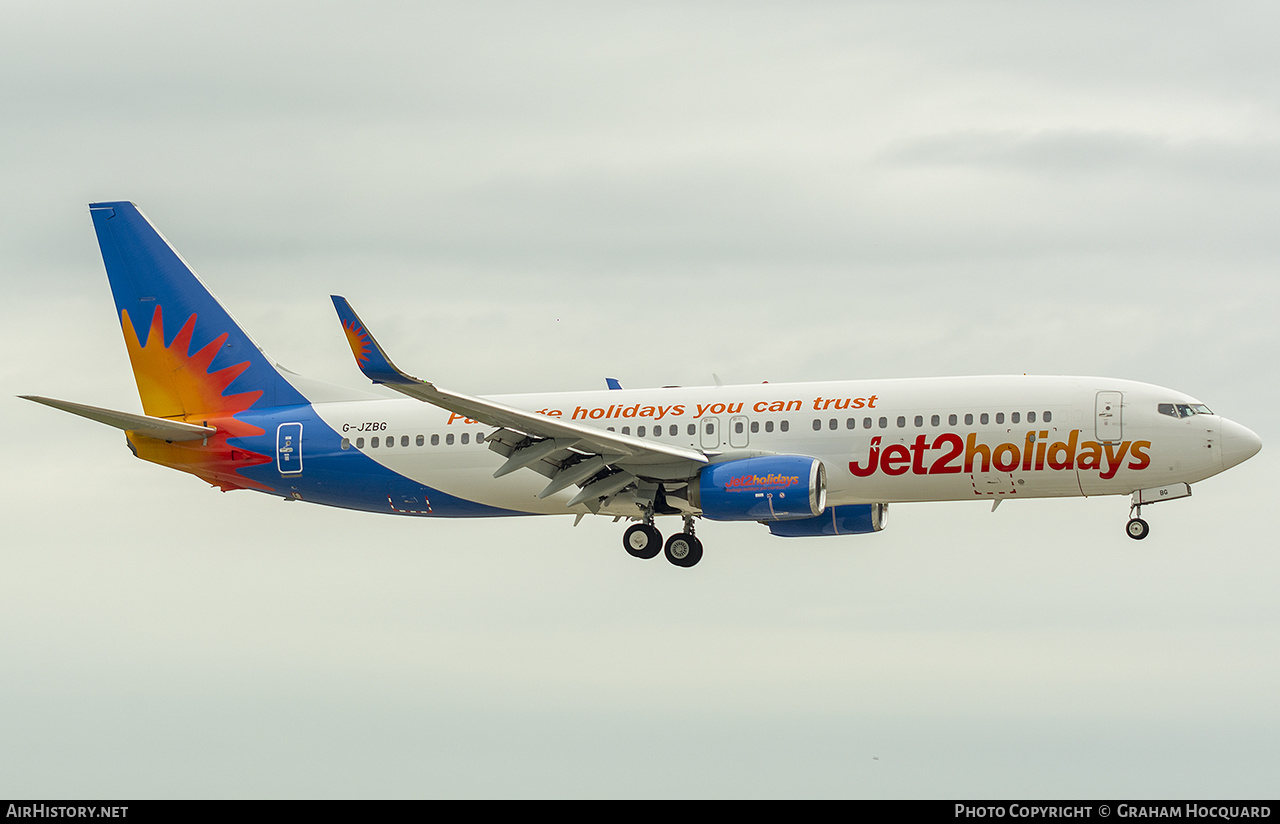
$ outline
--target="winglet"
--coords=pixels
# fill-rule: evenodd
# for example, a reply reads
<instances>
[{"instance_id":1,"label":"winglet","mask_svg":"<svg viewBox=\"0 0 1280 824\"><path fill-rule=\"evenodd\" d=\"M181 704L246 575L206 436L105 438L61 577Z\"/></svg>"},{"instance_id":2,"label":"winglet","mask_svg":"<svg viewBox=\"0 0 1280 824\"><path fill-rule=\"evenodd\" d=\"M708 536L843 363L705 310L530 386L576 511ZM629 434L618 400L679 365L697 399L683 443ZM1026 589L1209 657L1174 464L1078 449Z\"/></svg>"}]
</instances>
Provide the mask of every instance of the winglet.
<instances>
[{"instance_id":1,"label":"winglet","mask_svg":"<svg viewBox=\"0 0 1280 824\"><path fill-rule=\"evenodd\" d=\"M375 383L393 385L416 384L423 382L399 370L390 360L349 304L345 298L335 295L331 297L358 366L365 375Z\"/></svg>"}]
</instances>

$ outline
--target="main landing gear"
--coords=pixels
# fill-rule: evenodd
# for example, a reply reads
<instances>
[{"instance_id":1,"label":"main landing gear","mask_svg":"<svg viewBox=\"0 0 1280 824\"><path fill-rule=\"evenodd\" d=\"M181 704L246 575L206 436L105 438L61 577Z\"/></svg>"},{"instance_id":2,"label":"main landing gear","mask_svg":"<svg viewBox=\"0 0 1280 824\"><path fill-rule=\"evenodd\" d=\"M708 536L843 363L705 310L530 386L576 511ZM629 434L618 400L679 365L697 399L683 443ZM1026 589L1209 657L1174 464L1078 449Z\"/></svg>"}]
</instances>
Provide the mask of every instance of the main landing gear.
<instances>
[{"instance_id":1,"label":"main landing gear","mask_svg":"<svg viewBox=\"0 0 1280 824\"><path fill-rule=\"evenodd\" d=\"M625 531L623 538L623 544L626 551L634 557L648 559L655 557L662 550L662 535L651 523L634 524Z\"/></svg>"},{"instance_id":2,"label":"main landing gear","mask_svg":"<svg viewBox=\"0 0 1280 824\"><path fill-rule=\"evenodd\" d=\"M701 542L695 537L692 516L684 516L684 531L673 535L663 544L661 533L653 526L651 513L645 515L644 522L630 526L623 535L623 544L626 551L634 557L645 559L656 557L659 552L663 552L668 561L674 565L687 568L695 565L702 559L703 551Z\"/></svg>"}]
</instances>

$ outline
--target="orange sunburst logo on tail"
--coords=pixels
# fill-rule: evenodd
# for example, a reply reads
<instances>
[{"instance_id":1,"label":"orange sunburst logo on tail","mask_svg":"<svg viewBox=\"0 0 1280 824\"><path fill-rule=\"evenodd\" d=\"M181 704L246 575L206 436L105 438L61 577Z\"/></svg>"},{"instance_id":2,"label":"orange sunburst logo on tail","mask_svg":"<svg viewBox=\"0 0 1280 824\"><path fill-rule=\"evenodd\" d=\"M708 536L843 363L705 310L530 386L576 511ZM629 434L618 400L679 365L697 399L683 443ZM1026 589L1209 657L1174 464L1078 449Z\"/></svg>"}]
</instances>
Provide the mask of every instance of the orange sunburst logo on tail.
<instances>
[{"instance_id":1,"label":"orange sunburst logo on tail","mask_svg":"<svg viewBox=\"0 0 1280 824\"><path fill-rule=\"evenodd\" d=\"M224 395L229 385L249 367L249 361L210 371L212 362L229 337L224 333L193 354L189 352L197 317L192 313L169 345L164 344L164 325L161 307L156 306L145 341L139 338L127 311L122 312L122 328L145 414L217 427L217 433L202 441L170 442L129 433L131 441L139 458L189 472L222 489L247 488L270 489L240 474L242 469L270 462L270 456L227 444L229 439L262 435L265 430L237 419L233 416L250 408L263 394L261 390Z\"/></svg>"},{"instance_id":2,"label":"orange sunburst logo on tail","mask_svg":"<svg viewBox=\"0 0 1280 824\"><path fill-rule=\"evenodd\" d=\"M372 351L372 343L370 337L360 325L352 321L343 320L342 325L348 342L359 366L362 368L369 362Z\"/></svg>"}]
</instances>

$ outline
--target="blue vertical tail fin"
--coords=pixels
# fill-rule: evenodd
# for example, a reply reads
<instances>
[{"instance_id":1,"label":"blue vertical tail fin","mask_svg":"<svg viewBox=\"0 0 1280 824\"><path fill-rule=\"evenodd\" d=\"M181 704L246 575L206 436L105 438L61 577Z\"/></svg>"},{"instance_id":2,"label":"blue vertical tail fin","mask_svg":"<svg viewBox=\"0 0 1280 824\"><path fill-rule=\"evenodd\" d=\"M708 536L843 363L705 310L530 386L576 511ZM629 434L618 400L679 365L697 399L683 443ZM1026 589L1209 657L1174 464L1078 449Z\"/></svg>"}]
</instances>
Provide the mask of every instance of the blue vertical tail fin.
<instances>
[{"instance_id":1,"label":"blue vertical tail fin","mask_svg":"<svg viewBox=\"0 0 1280 824\"><path fill-rule=\"evenodd\" d=\"M145 414L165 418L198 417L203 415L234 414L246 409L307 403L307 399L290 383L133 203L122 201L89 204L91 213Z\"/></svg>"}]
</instances>

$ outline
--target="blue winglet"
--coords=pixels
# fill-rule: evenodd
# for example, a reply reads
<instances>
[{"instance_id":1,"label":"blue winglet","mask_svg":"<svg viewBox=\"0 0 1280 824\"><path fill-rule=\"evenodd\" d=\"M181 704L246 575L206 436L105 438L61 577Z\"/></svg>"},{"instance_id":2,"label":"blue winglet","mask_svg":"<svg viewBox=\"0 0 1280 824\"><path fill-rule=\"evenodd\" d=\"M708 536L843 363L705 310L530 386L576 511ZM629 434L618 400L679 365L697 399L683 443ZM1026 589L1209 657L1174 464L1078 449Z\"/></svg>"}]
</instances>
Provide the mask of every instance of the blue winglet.
<instances>
[{"instance_id":1,"label":"blue winglet","mask_svg":"<svg viewBox=\"0 0 1280 824\"><path fill-rule=\"evenodd\" d=\"M398 369L390 360L354 311L346 299L340 296L331 297L358 366L365 375L375 383L394 385L399 384L414 384L422 382Z\"/></svg>"}]
</instances>

